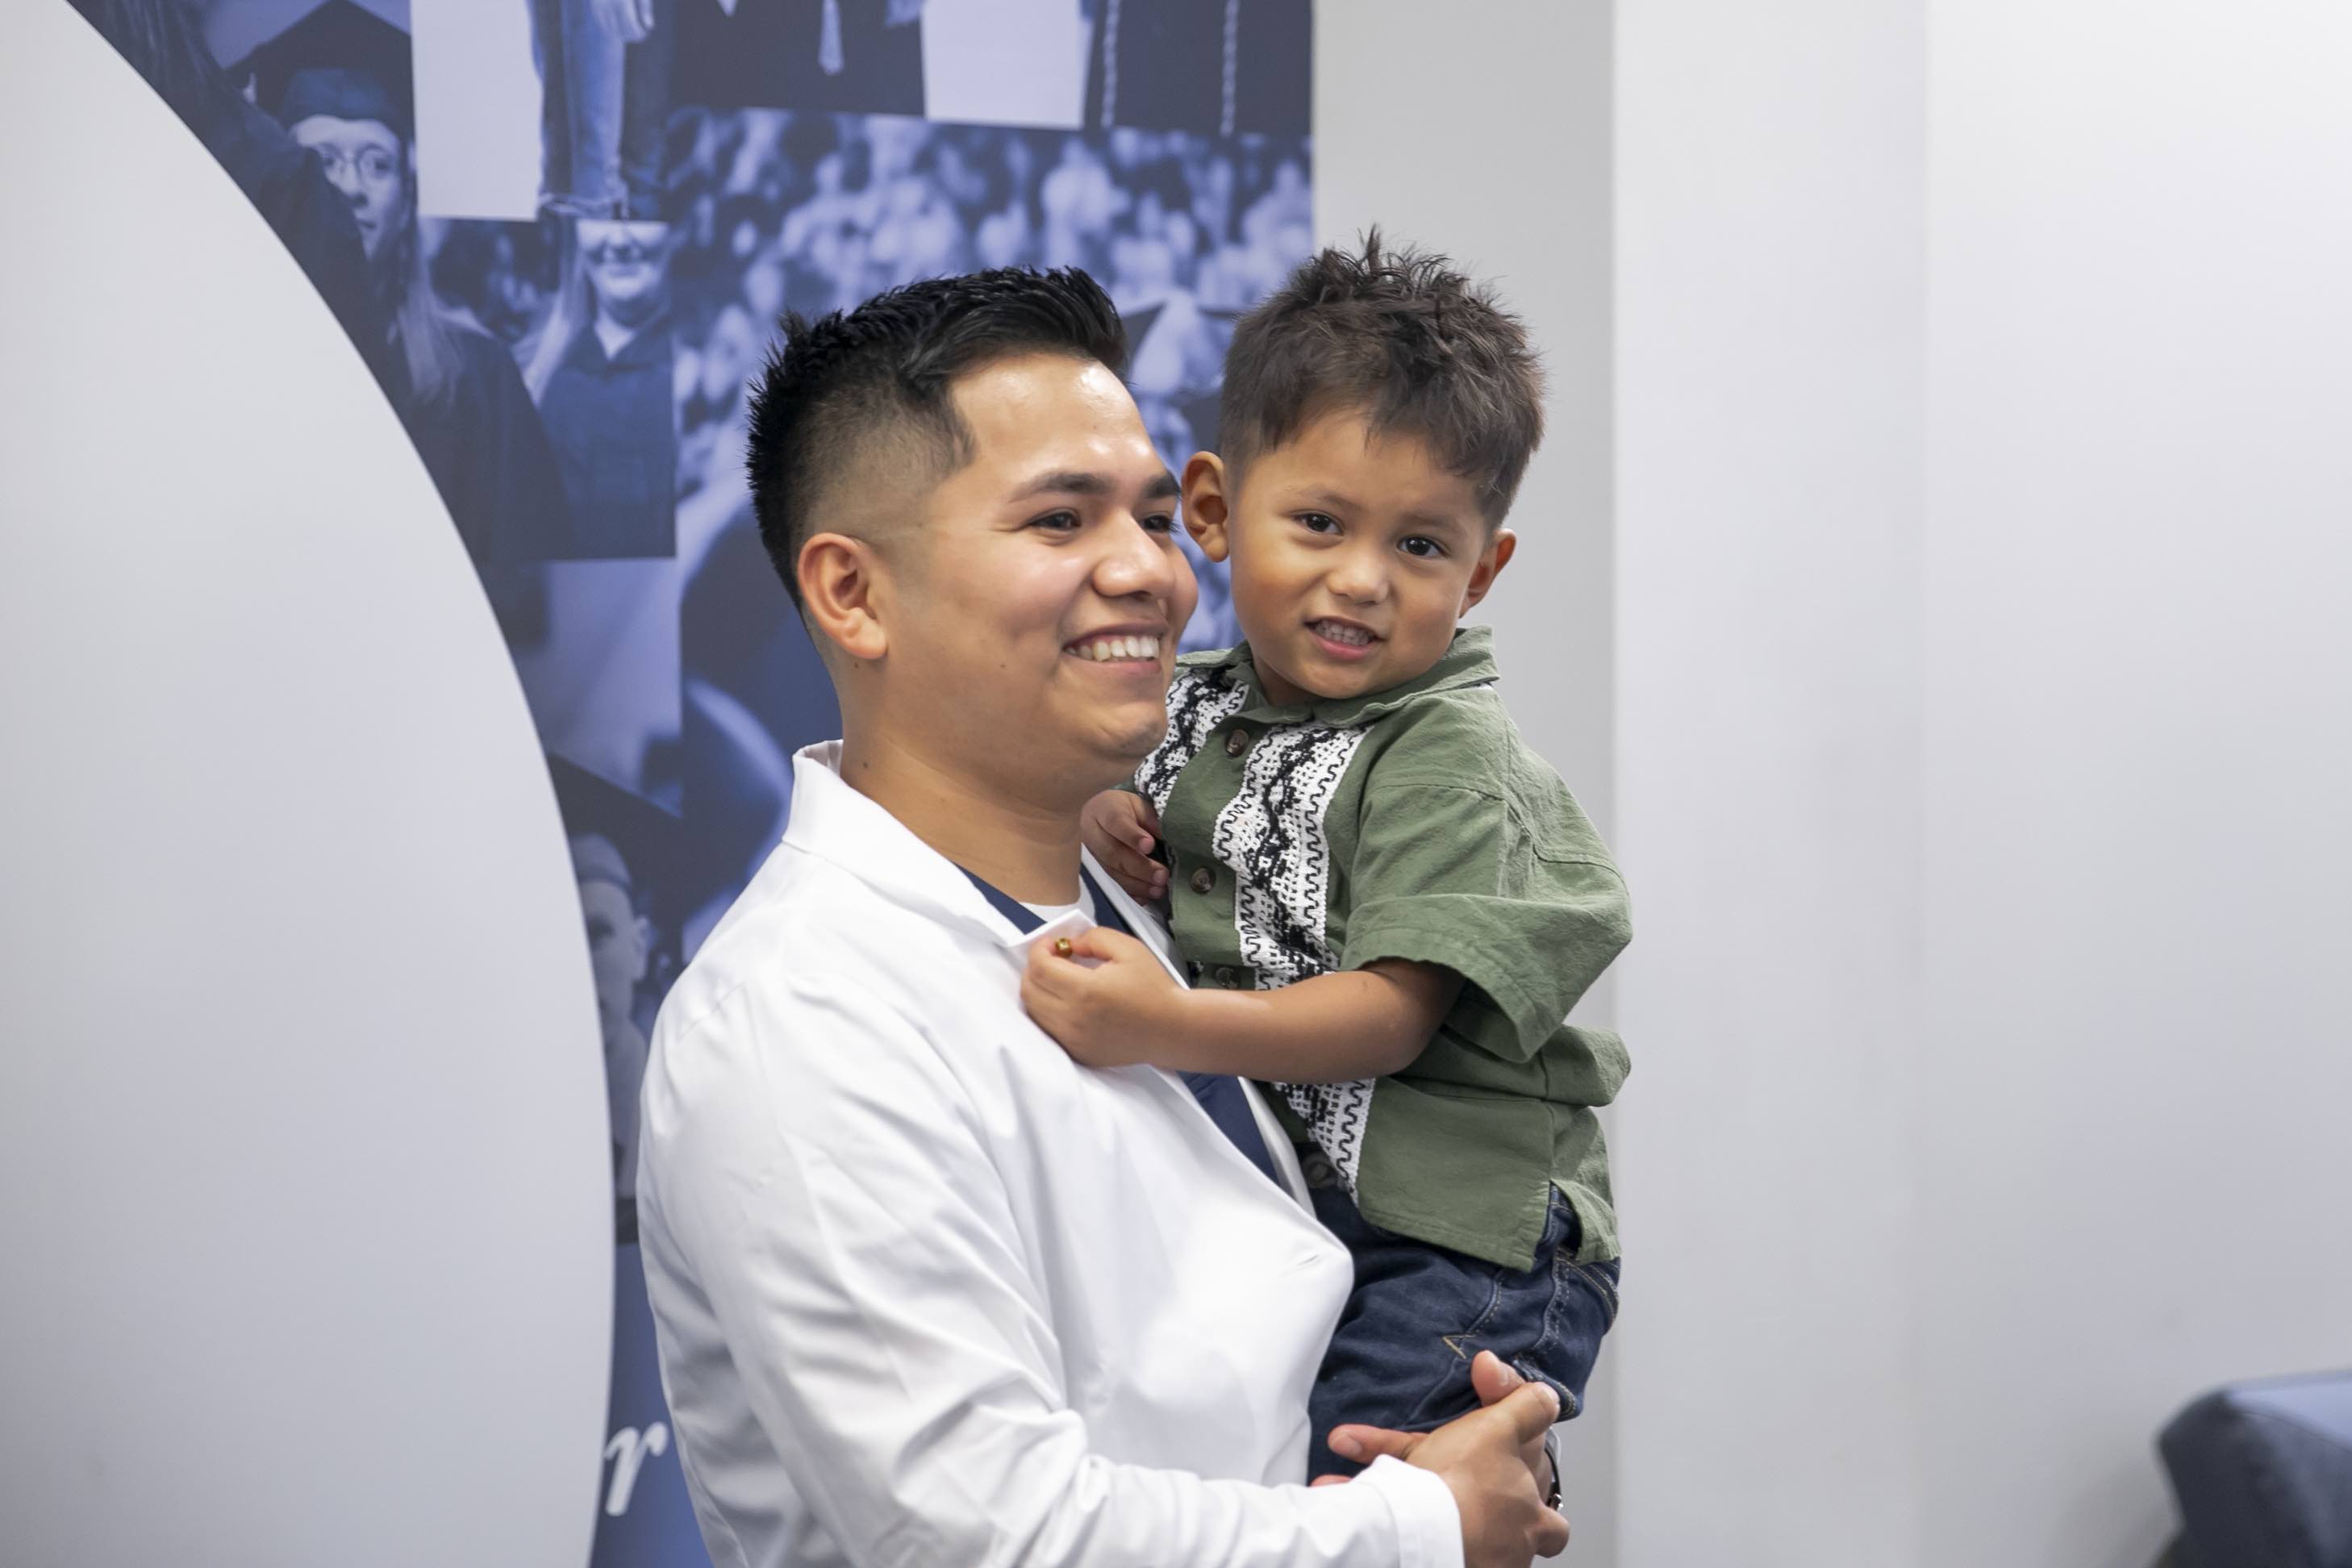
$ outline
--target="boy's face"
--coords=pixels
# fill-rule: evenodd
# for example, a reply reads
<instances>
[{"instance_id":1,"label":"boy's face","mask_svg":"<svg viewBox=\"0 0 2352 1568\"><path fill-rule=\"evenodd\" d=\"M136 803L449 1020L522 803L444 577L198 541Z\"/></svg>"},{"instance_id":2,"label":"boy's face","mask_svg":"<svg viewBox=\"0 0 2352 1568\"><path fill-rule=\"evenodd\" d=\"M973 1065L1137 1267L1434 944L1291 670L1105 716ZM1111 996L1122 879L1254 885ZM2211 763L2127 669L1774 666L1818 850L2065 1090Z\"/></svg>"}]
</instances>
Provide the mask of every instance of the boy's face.
<instances>
[{"instance_id":1,"label":"boy's face","mask_svg":"<svg viewBox=\"0 0 2352 1568\"><path fill-rule=\"evenodd\" d=\"M1238 494L1228 492L1223 465L1211 454L1197 455L1186 468L1185 507L1188 526L1210 560L1230 561L1233 603L1268 697L1276 702L1345 699L1395 687L1428 670L1449 647L1460 616L1483 597L1516 548L1512 533L1489 527L1471 482L1440 464L1425 441L1412 434L1375 435L1360 410L1320 416L1289 442L1252 460Z\"/></svg>"}]
</instances>

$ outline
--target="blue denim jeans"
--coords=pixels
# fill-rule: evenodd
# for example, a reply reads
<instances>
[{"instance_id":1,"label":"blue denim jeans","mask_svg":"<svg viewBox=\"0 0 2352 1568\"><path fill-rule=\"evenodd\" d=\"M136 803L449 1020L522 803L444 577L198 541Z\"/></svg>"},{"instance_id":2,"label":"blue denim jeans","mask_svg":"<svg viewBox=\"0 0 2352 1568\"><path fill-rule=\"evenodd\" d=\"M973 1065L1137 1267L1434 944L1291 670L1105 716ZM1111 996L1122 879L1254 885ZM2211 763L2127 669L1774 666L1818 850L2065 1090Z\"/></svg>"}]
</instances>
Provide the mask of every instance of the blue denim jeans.
<instances>
[{"instance_id":1,"label":"blue denim jeans","mask_svg":"<svg viewBox=\"0 0 2352 1568\"><path fill-rule=\"evenodd\" d=\"M599 25L587 0L530 0L534 56L542 82L542 208L575 217L658 219L677 24L675 0L653 0L653 26L645 40L628 44Z\"/></svg>"},{"instance_id":2,"label":"blue denim jeans","mask_svg":"<svg viewBox=\"0 0 2352 1568\"><path fill-rule=\"evenodd\" d=\"M1603 1338L1617 1315L1620 1264L1574 1262L1580 1233L1572 1207L1556 1188L1531 1268L1511 1269L1391 1233L1367 1222L1343 1190L1332 1185L1313 1191L1318 1217L1348 1246L1355 1264L1355 1285L1310 1397L1309 1478L1353 1474L1362 1468L1330 1452L1326 1439L1335 1425L1360 1423L1406 1431L1426 1431L1478 1407L1469 1372L1476 1353L1490 1349L1525 1376L1549 1383L1559 1395L1563 1420L1577 1415Z\"/></svg>"}]
</instances>

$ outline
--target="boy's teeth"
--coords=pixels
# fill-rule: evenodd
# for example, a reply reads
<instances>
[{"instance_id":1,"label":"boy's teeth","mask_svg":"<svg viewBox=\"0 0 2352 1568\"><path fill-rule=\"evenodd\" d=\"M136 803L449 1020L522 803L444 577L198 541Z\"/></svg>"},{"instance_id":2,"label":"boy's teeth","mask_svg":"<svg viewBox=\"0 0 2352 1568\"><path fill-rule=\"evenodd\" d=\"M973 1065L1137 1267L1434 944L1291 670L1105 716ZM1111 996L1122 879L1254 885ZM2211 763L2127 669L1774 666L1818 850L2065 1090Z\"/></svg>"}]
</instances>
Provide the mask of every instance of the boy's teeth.
<instances>
[{"instance_id":1,"label":"boy's teeth","mask_svg":"<svg viewBox=\"0 0 2352 1568\"><path fill-rule=\"evenodd\" d=\"M1365 646L1370 639L1370 634L1360 628L1325 621L1317 623L1316 629L1329 639L1352 646Z\"/></svg>"}]
</instances>

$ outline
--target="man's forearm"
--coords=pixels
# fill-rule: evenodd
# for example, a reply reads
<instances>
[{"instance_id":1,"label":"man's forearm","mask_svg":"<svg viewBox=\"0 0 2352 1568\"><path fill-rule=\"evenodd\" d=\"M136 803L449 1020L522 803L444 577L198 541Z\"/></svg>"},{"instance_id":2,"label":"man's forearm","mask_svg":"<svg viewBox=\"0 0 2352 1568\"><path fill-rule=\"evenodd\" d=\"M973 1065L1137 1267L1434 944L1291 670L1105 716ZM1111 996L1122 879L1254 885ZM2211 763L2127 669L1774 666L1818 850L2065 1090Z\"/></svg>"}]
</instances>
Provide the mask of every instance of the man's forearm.
<instances>
[{"instance_id":1,"label":"man's forearm","mask_svg":"<svg viewBox=\"0 0 2352 1568\"><path fill-rule=\"evenodd\" d=\"M1174 1069L1235 1074L1270 1081L1333 1083L1399 1071L1419 1056L1460 991L1460 977L1433 965L1384 961L1360 970L1333 972L1269 992L1206 990L1181 994L1173 1010L1165 1051L1153 1057L1156 1065Z\"/></svg>"}]
</instances>

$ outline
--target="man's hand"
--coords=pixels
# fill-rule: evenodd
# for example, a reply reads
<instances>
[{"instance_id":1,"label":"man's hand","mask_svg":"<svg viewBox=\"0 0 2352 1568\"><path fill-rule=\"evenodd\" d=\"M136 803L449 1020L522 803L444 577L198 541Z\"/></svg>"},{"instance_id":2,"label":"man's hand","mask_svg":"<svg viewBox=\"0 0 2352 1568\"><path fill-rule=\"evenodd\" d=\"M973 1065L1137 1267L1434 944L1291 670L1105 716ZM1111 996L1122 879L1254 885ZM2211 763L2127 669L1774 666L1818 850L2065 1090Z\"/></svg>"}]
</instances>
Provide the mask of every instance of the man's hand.
<instances>
[{"instance_id":1,"label":"man's hand","mask_svg":"<svg viewBox=\"0 0 2352 1568\"><path fill-rule=\"evenodd\" d=\"M1129 895L1144 904L1157 903L1167 896L1169 868L1150 857L1160 835L1160 822L1154 806L1140 795L1126 791L1107 791L1092 798L1082 812L1082 834L1085 846Z\"/></svg>"},{"instance_id":2,"label":"man's hand","mask_svg":"<svg viewBox=\"0 0 2352 1568\"><path fill-rule=\"evenodd\" d=\"M1031 1017L1079 1063L1099 1068L1145 1063L1181 1067L1171 1057L1183 1038L1182 1007L1189 994L1140 941L1108 928L1097 927L1070 940L1071 952L1062 955L1051 941L1033 945L1021 993Z\"/></svg>"},{"instance_id":3,"label":"man's hand","mask_svg":"<svg viewBox=\"0 0 2352 1568\"><path fill-rule=\"evenodd\" d=\"M1482 1407L1496 1405L1528 1381L1493 1352L1481 1351L1473 1361L1472 1385ZM1368 1459L1391 1450L1386 1440L1402 1436L1385 1429L1353 1424L1336 1426L1328 1436L1335 1452L1352 1458ZM1541 1495L1551 1496L1555 1478L1547 1436L1538 1434L1523 1447L1522 1457ZM1311 1484L1318 1486L1343 1484L1350 1478L1327 1474Z\"/></svg>"},{"instance_id":4,"label":"man's hand","mask_svg":"<svg viewBox=\"0 0 2352 1568\"><path fill-rule=\"evenodd\" d=\"M1558 1398L1546 1384L1526 1383L1489 1352L1482 1352L1473 1366L1473 1383L1487 1407L1423 1435L1361 1426L1340 1426L1329 1436L1334 1452L1366 1462L1385 1454L1438 1473L1453 1491L1462 1516L1466 1568L1526 1568L1532 1556L1552 1556L1565 1549L1569 1539L1568 1521L1544 1502L1550 1473L1543 1438L1559 1415Z\"/></svg>"}]
</instances>

